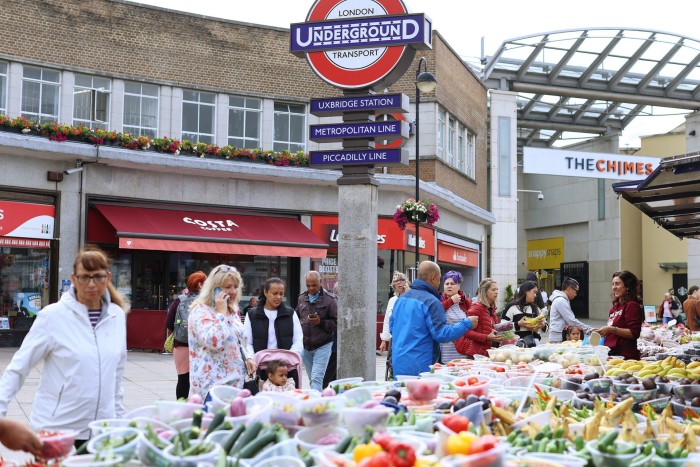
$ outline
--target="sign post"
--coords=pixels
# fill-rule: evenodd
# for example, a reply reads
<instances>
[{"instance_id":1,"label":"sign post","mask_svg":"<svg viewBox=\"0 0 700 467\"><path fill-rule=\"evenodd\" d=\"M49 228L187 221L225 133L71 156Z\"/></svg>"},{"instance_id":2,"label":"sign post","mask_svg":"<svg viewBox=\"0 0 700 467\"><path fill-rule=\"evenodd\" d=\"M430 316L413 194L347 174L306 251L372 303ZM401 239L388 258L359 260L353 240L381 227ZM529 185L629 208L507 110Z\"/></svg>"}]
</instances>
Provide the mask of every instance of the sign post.
<instances>
[{"instance_id":1,"label":"sign post","mask_svg":"<svg viewBox=\"0 0 700 467\"><path fill-rule=\"evenodd\" d=\"M408 111L408 96L401 94L376 94L398 80L410 66L417 50L432 48L432 24L424 14L410 14L402 0L316 0L308 13L306 23L291 24L290 52L306 59L316 74L326 82L343 90L343 97L311 99L311 113L318 116L342 116L342 123L312 125L309 129L309 140L322 143L342 141L342 149L310 152L310 166L343 169L339 179L338 228L338 277L340 284L338 323L338 377L361 376L368 380L376 380L376 323L377 301L376 258L378 184L374 176L375 166L408 165L407 152L400 147L410 134L406 121L375 121L375 115L398 114ZM388 146L375 147L376 141L390 141Z\"/></svg>"}]
</instances>

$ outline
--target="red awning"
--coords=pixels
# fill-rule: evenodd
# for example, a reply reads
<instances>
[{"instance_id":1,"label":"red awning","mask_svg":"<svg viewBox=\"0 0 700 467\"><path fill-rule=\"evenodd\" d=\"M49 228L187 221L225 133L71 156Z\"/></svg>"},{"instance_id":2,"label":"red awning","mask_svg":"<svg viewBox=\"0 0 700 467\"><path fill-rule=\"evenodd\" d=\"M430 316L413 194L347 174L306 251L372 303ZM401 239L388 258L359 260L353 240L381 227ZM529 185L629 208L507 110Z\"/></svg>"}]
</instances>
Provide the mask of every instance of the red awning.
<instances>
[{"instance_id":1,"label":"red awning","mask_svg":"<svg viewBox=\"0 0 700 467\"><path fill-rule=\"evenodd\" d=\"M158 209L100 204L95 206L116 230L120 248L127 249L194 252L268 256L284 256L324 258L328 247L296 218L253 216L234 214Z\"/></svg>"}]
</instances>

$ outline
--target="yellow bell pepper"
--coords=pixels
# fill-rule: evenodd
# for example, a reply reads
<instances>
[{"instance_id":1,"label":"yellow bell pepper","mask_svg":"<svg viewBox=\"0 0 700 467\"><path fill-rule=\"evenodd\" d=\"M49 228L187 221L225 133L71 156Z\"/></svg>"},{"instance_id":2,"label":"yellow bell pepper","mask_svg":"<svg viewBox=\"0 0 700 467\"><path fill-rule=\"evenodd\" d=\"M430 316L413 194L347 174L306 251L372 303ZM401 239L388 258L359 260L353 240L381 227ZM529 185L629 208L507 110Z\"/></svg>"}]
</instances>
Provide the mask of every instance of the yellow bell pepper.
<instances>
[{"instance_id":1,"label":"yellow bell pepper","mask_svg":"<svg viewBox=\"0 0 700 467\"><path fill-rule=\"evenodd\" d=\"M369 443L367 444L360 444L355 447L353 451L353 458L355 462L358 462L365 458L374 456L376 454L383 451L380 445L375 443Z\"/></svg>"},{"instance_id":2,"label":"yellow bell pepper","mask_svg":"<svg viewBox=\"0 0 700 467\"><path fill-rule=\"evenodd\" d=\"M467 431L463 431L458 434L454 435L450 435L447 441L447 450L450 455L463 454L467 454L471 445L474 441L477 436Z\"/></svg>"}]
</instances>

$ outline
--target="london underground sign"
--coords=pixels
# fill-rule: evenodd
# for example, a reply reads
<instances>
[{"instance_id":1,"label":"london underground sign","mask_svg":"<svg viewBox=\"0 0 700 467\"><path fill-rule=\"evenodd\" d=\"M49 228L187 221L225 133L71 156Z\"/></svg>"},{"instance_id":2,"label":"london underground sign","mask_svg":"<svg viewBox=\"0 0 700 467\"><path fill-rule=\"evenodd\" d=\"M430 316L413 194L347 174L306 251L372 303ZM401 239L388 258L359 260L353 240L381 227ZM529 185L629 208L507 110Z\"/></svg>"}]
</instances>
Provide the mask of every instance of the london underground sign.
<instances>
[{"instance_id":1,"label":"london underground sign","mask_svg":"<svg viewBox=\"0 0 700 467\"><path fill-rule=\"evenodd\" d=\"M306 23L292 24L290 51L297 55L306 55L308 62L316 74L329 84L344 89L358 89L365 88L384 89L400 78L412 63L416 49L428 49L432 47L432 24L423 14L409 14L402 0L317 0L310 9Z\"/></svg>"},{"instance_id":2,"label":"london underground sign","mask_svg":"<svg viewBox=\"0 0 700 467\"><path fill-rule=\"evenodd\" d=\"M363 139L386 140L392 141L397 139L402 141L408 138L409 134L409 127L408 123L400 121L381 121L377 122L348 123L338 124L332 124L310 125L309 140L316 142L332 142L341 141L345 139Z\"/></svg>"},{"instance_id":3,"label":"london underground sign","mask_svg":"<svg viewBox=\"0 0 700 467\"><path fill-rule=\"evenodd\" d=\"M321 166L329 168L346 165L366 165L399 166L408 164L408 152L403 149L364 149L360 150L315 151L309 152L310 161L310 165L315 166Z\"/></svg>"},{"instance_id":4,"label":"london underground sign","mask_svg":"<svg viewBox=\"0 0 700 467\"><path fill-rule=\"evenodd\" d=\"M344 112L349 112L373 110L375 114L391 114L408 111L409 101L408 96L404 94L380 94L376 95L341 97L333 98L311 99L311 105L310 110L311 114L322 117L343 115Z\"/></svg>"}]
</instances>

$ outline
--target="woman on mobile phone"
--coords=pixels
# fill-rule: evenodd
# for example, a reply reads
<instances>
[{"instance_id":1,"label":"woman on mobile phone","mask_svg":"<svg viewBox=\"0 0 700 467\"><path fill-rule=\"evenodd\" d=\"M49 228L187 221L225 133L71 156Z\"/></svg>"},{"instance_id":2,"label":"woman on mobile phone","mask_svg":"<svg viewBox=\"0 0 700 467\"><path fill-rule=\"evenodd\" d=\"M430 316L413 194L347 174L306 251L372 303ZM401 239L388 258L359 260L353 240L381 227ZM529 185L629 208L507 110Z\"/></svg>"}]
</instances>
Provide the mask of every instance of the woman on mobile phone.
<instances>
[{"instance_id":1,"label":"woman on mobile phone","mask_svg":"<svg viewBox=\"0 0 700 467\"><path fill-rule=\"evenodd\" d=\"M245 358L242 350L247 344L242 323L239 317L238 308L243 282L240 274L233 266L219 265L213 269L203 284L198 298L194 301L188 317L188 334L190 350L190 393L199 395L206 401L210 399L208 394L211 387L217 384L224 384L242 388L245 379L246 371L252 374L255 370L255 364L252 358Z\"/></svg>"}]
</instances>

